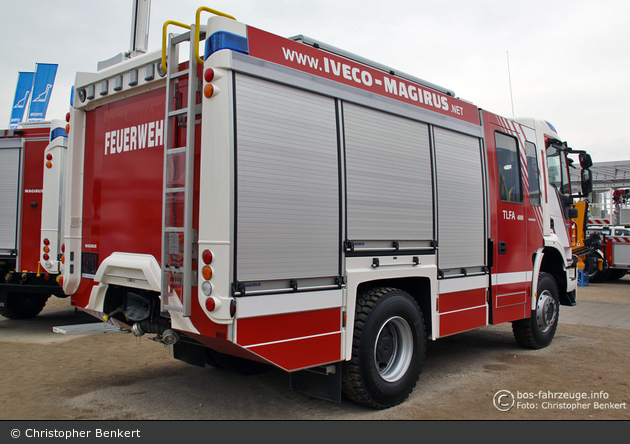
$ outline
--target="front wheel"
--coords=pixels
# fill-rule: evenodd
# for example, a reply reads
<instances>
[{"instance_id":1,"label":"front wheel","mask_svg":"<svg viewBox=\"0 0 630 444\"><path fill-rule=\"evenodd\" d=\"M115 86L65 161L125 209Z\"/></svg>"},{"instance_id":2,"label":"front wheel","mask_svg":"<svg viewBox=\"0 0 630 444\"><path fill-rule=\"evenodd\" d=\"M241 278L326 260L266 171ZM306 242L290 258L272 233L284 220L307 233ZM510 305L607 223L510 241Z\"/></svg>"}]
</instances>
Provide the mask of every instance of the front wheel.
<instances>
[{"instance_id":1,"label":"front wheel","mask_svg":"<svg viewBox=\"0 0 630 444\"><path fill-rule=\"evenodd\" d=\"M348 398L361 405L380 409L394 406L404 401L412 391L419 377L425 353L425 332L422 314L415 300L406 292L393 288L376 288L359 295L357 302L352 355L352 359L343 365L343 391Z\"/></svg>"},{"instance_id":2,"label":"front wheel","mask_svg":"<svg viewBox=\"0 0 630 444\"><path fill-rule=\"evenodd\" d=\"M547 347L551 342L555 334L558 325L559 313L559 294L555 280L550 274L542 272L539 276L537 290L536 308L532 312L530 318L519 321L513 323L513 331L515 338L520 345L527 348L536 349Z\"/></svg>"}]
</instances>

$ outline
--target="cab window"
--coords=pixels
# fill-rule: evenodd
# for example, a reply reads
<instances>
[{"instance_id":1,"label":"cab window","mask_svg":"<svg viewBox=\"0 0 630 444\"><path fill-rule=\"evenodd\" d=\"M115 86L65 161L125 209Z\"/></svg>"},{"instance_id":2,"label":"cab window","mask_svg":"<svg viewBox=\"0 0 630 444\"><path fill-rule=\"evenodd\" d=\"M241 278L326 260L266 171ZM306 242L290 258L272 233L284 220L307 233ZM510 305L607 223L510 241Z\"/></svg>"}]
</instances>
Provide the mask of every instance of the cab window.
<instances>
[{"instance_id":1,"label":"cab window","mask_svg":"<svg viewBox=\"0 0 630 444\"><path fill-rule=\"evenodd\" d=\"M501 200L505 202L522 203L523 199L521 175L517 140L510 136L500 133L496 133L495 138L497 158L499 186L499 195Z\"/></svg>"},{"instance_id":2,"label":"cab window","mask_svg":"<svg viewBox=\"0 0 630 444\"><path fill-rule=\"evenodd\" d=\"M536 146L530 142L525 142L526 155L528 176L529 180L529 194L530 204L533 206L541 206L541 201L540 175L539 173Z\"/></svg>"}]
</instances>

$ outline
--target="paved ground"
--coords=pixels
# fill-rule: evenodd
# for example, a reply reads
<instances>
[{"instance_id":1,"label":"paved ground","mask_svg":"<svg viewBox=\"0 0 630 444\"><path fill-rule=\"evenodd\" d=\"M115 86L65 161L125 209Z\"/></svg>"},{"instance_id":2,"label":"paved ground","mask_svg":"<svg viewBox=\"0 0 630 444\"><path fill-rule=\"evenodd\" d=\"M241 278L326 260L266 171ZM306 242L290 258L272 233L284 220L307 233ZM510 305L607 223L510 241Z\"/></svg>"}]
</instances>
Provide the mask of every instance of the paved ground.
<instances>
[{"instance_id":1,"label":"paved ground","mask_svg":"<svg viewBox=\"0 0 630 444\"><path fill-rule=\"evenodd\" d=\"M560 323L568 324L615 328L630 329L630 274L621 279L604 283L593 284L583 287L578 287L578 304L573 307L561 307Z\"/></svg>"},{"instance_id":2,"label":"paved ground","mask_svg":"<svg viewBox=\"0 0 630 444\"><path fill-rule=\"evenodd\" d=\"M4 378L0 395L0 420L230 420L307 420L320 419L372 421L379 420L550 420L630 420L630 384L628 380L630 331L630 275L618 281L578 288L578 306L561 308L559 329L551 346L541 350L522 349L515 343L510 324L490 326L430 342L423 372L416 388L407 401L399 406L383 411L366 409L345 401L339 404L313 399L289 389L287 373L273 369L262 375L243 376L210 368L197 368L173 359L170 350L150 340L137 341L129 334L114 332L79 335L52 334L53 327L95 322L93 318L74 311L67 300L51 299L42 314L31 320L15 321L0 318L0 373ZM508 412L499 411L493 404L493 396L504 389L513 393L587 393L590 397L603 392L606 398L586 399L590 407L571 410L562 407L556 399L550 408L539 399L530 400L525 407L517 405ZM602 408L594 405L602 401L609 403Z\"/></svg>"},{"instance_id":3,"label":"paved ground","mask_svg":"<svg viewBox=\"0 0 630 444\"><path fill-rule=\"evenodd\" d=\"M562 307L562 316L559 323L585 325L615 328L630 329L630 305L613 303L584 302L580 302L576 307ZM630 295L627 296L630 300Z\"/></svg>"}]
</instances>

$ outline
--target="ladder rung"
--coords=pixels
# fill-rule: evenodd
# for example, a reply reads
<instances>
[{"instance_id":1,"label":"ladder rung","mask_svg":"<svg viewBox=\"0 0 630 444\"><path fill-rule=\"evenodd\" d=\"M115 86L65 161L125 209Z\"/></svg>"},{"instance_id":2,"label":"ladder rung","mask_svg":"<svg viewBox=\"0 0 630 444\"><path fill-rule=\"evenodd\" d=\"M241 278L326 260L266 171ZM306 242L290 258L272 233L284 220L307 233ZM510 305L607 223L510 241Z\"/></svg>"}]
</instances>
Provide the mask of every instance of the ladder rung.
<instances>
[{"instance_id":1,"label":"ladder rung","mask_svg":"<svg viewBox=\"0 0 630 444\"><path fill-rule=\"evenodd\" d=\"M164 230L167 232L184 232L184 228L182 227L164 227Z\"/></svg>"},{"instance_id":2,"label":"ladder rung","mask_svg":"<svg viewBox=\"0 0 630 444\"><path fill-rule=\"evenodd\" d=\"M186 70L179 71L175 73L170 74L169 78L172 79L174 79L186 76L188 75L190 71L189 69L184 69Z\"/></svg>"},{"instance_id":3,"label":"ladder rung","mask_svg":"<svg viewBox=\"0 0 630 444\"><path fill-rule=\"evenodd\" d=\"M177 110L171 111L168 113L169 117L172 117L185 114L188 112L188 108L182 108Z\"/></svg>"},{"instance_id":4,"label":"ladder rung","mask_svg":"<svg viewBox=\"0 0 630 444\"><path fill-rule=\"evenodd\" d=\"M175 187L173 188L168 188L166 189L166 193L169 194L181 193L185 192L185 188L183 187Z\"/></svg>"},{"instance_id":5,"label":"ladder rung","mask_svg":"<svg viewBox=\"0 0 630 444\"><path fill-rule=\"evenodd\" d=\"M176 154L185 153L187 150L187 146L182 146L184 147L167 148L167 153L168 155L172 155Z\"/></svg>"}]
</instances>

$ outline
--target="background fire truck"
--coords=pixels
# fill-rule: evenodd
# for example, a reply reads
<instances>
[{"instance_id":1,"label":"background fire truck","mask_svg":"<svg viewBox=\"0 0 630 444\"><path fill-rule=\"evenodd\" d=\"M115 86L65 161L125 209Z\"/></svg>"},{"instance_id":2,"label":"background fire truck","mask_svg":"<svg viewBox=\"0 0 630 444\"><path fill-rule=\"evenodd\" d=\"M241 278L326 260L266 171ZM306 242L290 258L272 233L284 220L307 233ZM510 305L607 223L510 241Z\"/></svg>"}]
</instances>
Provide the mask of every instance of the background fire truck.
<instances>
[{"instance_id":1,"label":"background fire truck","mask_svg":"<svg viewBox=\"0 0 630 444\"><path fill-rule=\"evenodd\" d=\"M66 297L58 281L61 251L60 230L63 225L64 178L66 162L67 146L66 122L55 120L42 122L23 123L16 129L0 130L0 223L0 315L13 319L22 319L36 316L42 310L50 296ZM44 188L49 191L43 199Z\"/></svg>"},{"instance_id":2,"label":"background fire truck","mask_svg":"<svg viewBox=\"0 0 630 444\"><path fill-rule=\"evenodd\" d=\"M626 275L630 267L630 161L595 162L592 168L593 178L593 191L589 209L588 225L586 229L587 235L597 234L600 240L596 249L590 255L592 265L589 276L589 282L599 282L618 279Z\"/></svg>"},{"instance_id":3,"label":"background fire truck","mask_svg":"<svg viewBox=\"0 0 630 444\"><path fill-rule=\"evenodd\" d=\"M286 39L239 22L229 15L201 7L192 25L165 22L162 51L140 54L92 73L77 73L70 123L64 278L63 285L73 304L94 316L173 346L174 357L195 365L256 372L271 364L290 372L292 389L340 402L342 393L359 404L382 409L404 402L419 378L427 341L490 324L512 322L516 340L525 347L540 348L550 344L557 328L560 304L576 304L576 261L571 252L571 192L568 155L574 153L547 122L534 119L507 119L476 107L447 89L304 36ZM590 157L582 152L584 195L590 191ZM180 64L179 44L189 42L189 53ZM167 35L169 25L185 28L182 34ZM199 21L203 12L213 13L205 25Z\"/></svg>"}]
</instances>

